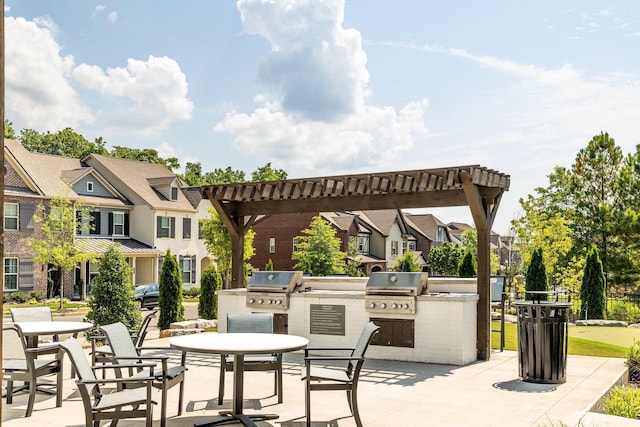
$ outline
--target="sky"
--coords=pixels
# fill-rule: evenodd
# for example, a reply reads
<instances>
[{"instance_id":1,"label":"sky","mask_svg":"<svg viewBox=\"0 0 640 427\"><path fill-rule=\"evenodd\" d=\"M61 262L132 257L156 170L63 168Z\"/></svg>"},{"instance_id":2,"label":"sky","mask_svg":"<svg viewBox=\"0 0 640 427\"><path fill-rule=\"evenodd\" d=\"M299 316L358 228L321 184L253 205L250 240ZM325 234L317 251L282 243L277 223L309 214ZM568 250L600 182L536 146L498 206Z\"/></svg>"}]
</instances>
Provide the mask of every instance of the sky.
<instances>
[{"instance_id":1,"label":"sky","mask_svg":"<svg viewBox=\"0 0 640 427\"><path fill-rule=\"evenodd\" d=\"M510 221L522 214L518 200L549 184L547 177L555 166L571 167L579 150L601 132L608 132L625 154L634 152L640 140L640 1L581 0L521 2L504 1L342 0L192 0L185 2L153 1L5 0L5 116L17 131L31 129L54 132L70 127L90 140L102 137L110 147L155 148L162 157L177 157L181 164L200 162L205 172L228 167L250 173L269 162L292 178L479 165L510 175L511 187L503 196L492 230L508 235ZM444 222L473 222L468 207L428 210Z\"/></svg>"}]
</instances>

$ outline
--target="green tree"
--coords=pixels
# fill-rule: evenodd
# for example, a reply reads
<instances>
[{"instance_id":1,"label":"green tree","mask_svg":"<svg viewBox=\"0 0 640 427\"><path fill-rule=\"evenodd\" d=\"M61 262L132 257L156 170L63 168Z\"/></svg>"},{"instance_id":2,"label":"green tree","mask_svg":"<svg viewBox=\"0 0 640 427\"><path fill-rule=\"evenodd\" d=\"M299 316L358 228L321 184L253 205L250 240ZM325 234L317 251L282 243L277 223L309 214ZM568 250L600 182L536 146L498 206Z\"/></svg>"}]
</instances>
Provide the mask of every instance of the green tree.
<instances>
[{"instance_id":1,"label":"green tree","mask_svg":"<svg viewBox=\"0 0 640 427\"><path fill-rule=\"evenodd\" d=\"M105 146L105 141L101 138L97 139L93 142L88 141L85 137L77 133L71 128L66 128L62 130L54 133L49 132L42 134L30 129L22 130L19 140L24 147L29 151L75 158L80 159L91 153L106 155L108 152Z\"/></svg>"},{"instance_id":2,"label":"green tree","mask_svg":"<svg viewBox=\"0 0 640 427\"><path fill-rule=\"evenodd\" d=\"M429 264L434 274L452 276L457 275L458 266L464 254L464 249L450 242L443 242L442 247L432 247L429 253Z\"/></svg>"},{"instance_id":3,"label":"green tree","mask_svg":"<svg viewBox=\"0 0 640 427\"><path fill-rule=\"evenodd\" d=\"M159 283L159 303L160 313L158 323L158 329L163 330L168 329L172 323L184 320L184 312L182 288L182 275L176 257L172 255L170 250L167 250L162 266Z\"/></svg>"},{"instance_id":4,"label":"green tree","mask_svg":"<svg viewBox=\"0 0 640 427\"><path fill-rule=\"evenodd\" d=\"M173 172L180 167L178 159L174 157L166 158L162 158L156 149L139 149L120 146L114 146L110 153L114 157L150 163L163 165Z\"/></svg>"},{"instance_id":5,"label":"green tree","mask_svg":"<svg viewBox=\"0 0 640 427\"><path fill-rule=\"evenodd\" d=\"M548 283L548 278L545 264L543 256L543 252L541 248L537 248L533 252L525 277L525 287L526 291L548 291L549 288ZM540 299L547 299L543 296L540 296ZM527 296L529 299L530 295Z\"/></svg>"},{"instance_id":6,"label":"green tree","mask_svg":"<svg viewBox=\"0 0 640 427\"><path fill-rule=\"evenodd\" d=\"M207 184L204 179L202 171L202 167L200 162L187 162L185 168L185 172L183 176L183 180L190 186L202 186Z\"/></svg>"},{"instance_id":7,"label":"green tree","mask_svg":"<svg viewBox=\"0 0 640 427\"><path fill-rule=\"evenodd\" d=\"M4 137L8 139L13 139L13 140L17 139L17 136L14 129L13 128L12 122L8 121L10 120L5 119L4 122Z\"/></svg>"},{"instance_id":8,"label":"green tree","mask_svg":"<svg viewBox=\"0 0 640 427\"><path fill-rule=\"evenodd\" d=\"M211 172L207 172L204 176L204 180L207 184L211 185L222 184L229 184L246 182L245 173L239 170L233 170L230 166L225 169L216 168Z\"/></svg>"},{"instance_id":9,"label":"green tree","mask_svg":"<svg viewBox=\"0 0 640 427\"><path fill-rule=\"evenodd\" d=\"M86 231L87 225L81 221L77 221L78 216L84 216L88 209L82 206L80 200L75 203L63 196L57 196L50 201L48 210L41 206L40 215L34 215L34 221L41 224L42 238L34 239L29 239L27 243L36 254L32 259L36 262L50 266L55 270L60 270L60 310L63 306L64 288L64 272L73 270L78 264L97 259L96 254L82 251L75 244L75 236L78 230Z\"/></svg>"},{"instance_id":10,"label":"green tree","mask_svg":"<svg viewBox=\"0 0 640 427\"><path fill-rule=\"evenodd\" d=\"M253 172L251 180L255 182L264 181L286 180L288 175L286 171L282 169L273 169L270 161L265 166L257 168L257 170Z\"/></svg>"},{"instance_id":11,"label":"green tree","mask_svg":"<svg viewBox=\"0 0 640 427\"><path fill-rule=\"evenodd\" d=\"M100 261L98 268L98 273L92 280L91 296L88 300L89 311L86 316L86 320L97 326L120 322L126 325L129 330L135 331L141 326L142 316L135 302L135 295L132 284L132 272L125 258L119 250L119 243L113 243L106 251ZM95 332L95 328L90 334Z\"/></svg>"},{"instance_id":12,"label":"green tree","mask_svg":"<svg viewBox=\"0 0 640 427\"><path fill-rule=\"evenodd\" d=\"M463 231L461 235L462 247L466 250L470 250L475 260L477 260L478 247L477 238L477 232L474 228ZM491 250L489 254L490 260L490 271L495 273L499 271L500 263L497 254L492 251Z\"/></svg>"},{"instance_id":13,"label":"green tree","mask_svg":"<svg viewBox=\"0 0 640 427\"><path fill-rule=\"evenodd\" d=\"M358 242L357 238L351 238L349 242L346 260L345 265L345 273L352 277L363 277L366 275L362 269L362 263L359 256Z\"/></svg>"},{"instance_id":14,"label":"green tree","mask_svg":"<svg viewBox=\"0 0 640 427\"><path fill-rule=\"evenodd\" d=\"M335 229L320 216L315 216L311 222L309 228L302 230L303 236L298 236L298 250L292 254L292 259L297 262L294 268L309 273L314 276L324 276L328 274L344 273L344 260L346 253L340 251L340 240L336 235Z\"/></svg>"},{"instance_id":15,"label":"green tree","mask_svg":"<svg viewBox=\"0 0 640 427\"><path fill-rule=\"evenodd\" d=\"M201 278L201 292L198 305L198 314L200 318L207 319L216 319L218 314L218 304L216 292L221 289L222 280L219 273L214 265L210 265L207 269L203 271Z\"/></svg>"},{"instance_id":16,"label":"green tree","mask_svg":"<svg viewBox=\"0 0 640 427\"><path fill-rule=\"evenodd\" d=\"M477 272L476 262L473 253L471 249L466 249L465 253L460 262L457 273L459 277L464 278L471 278L476 276Z\"/></svg>"},{"instance_id":17,"label":"green tree","mask_svg":"<svg viewBox=\"0 0 640 427\"><path fill-rule=\"evenodd\" d=\"M273 267L273 262L271 258L269 258L268 261L265 266L265 271L273 271L274 265Z\"/></svg>"},{"instance_id":18,"label":"green tree","mask_svg":"<svg viewBox=\"0 0 640 427\"><path fill-rule=\"evenodd\" d=\"M205 219L201 221L202 225L201 229L204 243L208 251L212 256L223 279L225 290L229 287L232 258L232 246L231 237L227 229L217 213L212 207L209 211L209 216ZM254 255L253 241L255 234L254 230L249 230L245 233L244 246L244 260L246 261Z\"/></svg>"},{"instance_id":19,"label":"green tree","mask_svg":"<svg viewBox=\"0 0 640 427\"><path fill-rule=\"evenodd\" d=\"M395 272L421 272L421 267L416 261L415 252L411 251L407 251L401 256L397 258L395 263L392 268Z\"/></svg>"},{"instance_id":20,"label":"green tree","mask_svg":"<svg viewBox=\"0 0 640 427\"><path fill-rule=\"evenodd\" d=\"M604 319L606 311L606 303L605 280L602 263L599 257L597 248L594 245L589 252L586 260L582 279L581 294L580 293L582 303L581 312L581 318L600 319Z\"/></svg>"}]
</instances>

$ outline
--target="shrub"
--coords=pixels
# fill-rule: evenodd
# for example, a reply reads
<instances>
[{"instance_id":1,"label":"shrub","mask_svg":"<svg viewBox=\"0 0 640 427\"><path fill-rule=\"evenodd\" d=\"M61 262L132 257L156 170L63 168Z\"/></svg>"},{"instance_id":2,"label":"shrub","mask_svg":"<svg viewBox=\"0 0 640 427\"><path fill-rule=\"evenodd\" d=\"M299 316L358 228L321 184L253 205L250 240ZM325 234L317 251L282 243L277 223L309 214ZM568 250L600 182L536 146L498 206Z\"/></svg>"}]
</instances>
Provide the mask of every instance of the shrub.
<instances>
[{"instance_id":1,"label":"shrub","mask_svg":"<svg viewBox=\"0 0 640 427\"><path fill-rule=\"evenodd\" d=\"M29 292L29 297L38 301L42 301L43 300L43 296L41 292L37 290L33 290Z\"/></svg>"},{"instance_id":2,"label":"shrub","mask_svg":"<svg viewBox=\"0 0 640 427\"><path fill-rule=\"evenodd\" d=\"M605 397L603 403L606 413L610 415L618 416L635 419L640 418L640 389L632 386L621 386L612 388L610 392Z\"/></svg>"},{"instance_id":3,"label":"shrub","mask_svg":"<svg viewBox=\"0 0 640 427\"><path fill-rule=\"evenodd\" d=\"M91 296L88 300L89 311L86 318L96 326L105 325L118 322L122 322L130 330L137 330L141 325L142 317L135 300L135 296L131 282L131 270L124 256L118 249L117 242L109 247L100 261L98 269L98 273L92 281ZM93 328L85 333L89 337L97 334L97 328Z\"/></svg>"},{"instance_id":4,"label":"shrub","mask_svg":"<svg viewBox=\"0 0 640 427\"><path fill-rule=\"evenodd\" d=\"M603 267L596 247L594 245L587 256L583 272L583 276L580 291L580 297L583 305L581 311L582 318L597 319L604 319L606 307L605 278L603 271Z\"/></svg>"},{"instance_id":5,"label":"shrub","mask_svg":"<svg viewBox=\"0 0 640 427\"><path fill-rule=\"evenodd\" d=\"M473 253L468 249L465 253L460 262L457 273L459 277L464 278L471 278L476 276L476 262L474 259Z\"/></svg>"},{"instance_id":6,"label":"shrub","mask_svg":"<svg viewBox=\"0 0 640 427\"><path fill-rule=\"evenodd\" d=\"M269 258L268 261L265 266L265 271L273 271L273 262L271 258Z\"/></svg>"},{"instance_id":7,"label":"shrub","mask_svg":"<svg viewBox=\"0 0 640 427\"><path fill-rule=\"evenodd\" d=\"M199 300L198 309L198 314L200 318L207 319L216 319L218 314L217 294L216 294L217 290L221 289L222 283L221 277L215 266L210 266L202 273L201 282L202 292Z\"/></svg>"},{"instance_id":8,"label":"shrub","mask_svg":"<svg viewBox=\"0 0 640 427\"><path fill-rule=\"evenodd\" d=\"M182 275L176 257L172 255L170 250L167 250L162 266L159 283L159 302L160 314L158 322L158 329L163 330L169 329L172 322L184 321L184 307L182 303Z\"/></svg>"},{"instance_id":9,"label":"shrub","mask_svg":"<svg viewBox=\"0 0 640 427\"><path fill-rule=\"evenodd\" d=\"M415 257L415 252L409 251L402 255L401 257L397 258L396 262L393 267L393 270L399 272L417 272L421 271L420 265L416 262Z\"/></svg>"},{"instance_id":10,"label":"shrub","mask_svg":"<svg viewBox=\"0 0 640 427\"><path fill-rule=\"evenodd\" d=\"M636 384L640 384L640 342L635 342L629 349L627 355L627 359L626 364L629 370L629 382Z\"/></svg>"},{"instance_id":11,"label":"shrub","mask_svg":"<svg viewBox=\"0 0 640 427\"><path fill-rule=\"evenodd\" d=\"M542 249L538 248L532 253L531 260L526 272L525 279L525 287L526 291L548 291L548 279L546 271L546 267L544 262ZM542 295L539 297L542 301L546 299L546 295ZM531 295L526 295L525 299L531 298Z\"/></svg>"},{"instance_id":12,"label":"shrub","mask_svg":"<svg viewBox=\"0 0 640 427\"><path fill-rule=\"evenodd\" d=\"M28 297L24 292L19 291L17 292L13 292L12 295L12 300L17 303L22 304L27 302L29 298Z\"/></svg>"},{"instance_id":13,"label":"shrub","mask_svg":"<svg viewBox=\"0 0 640 427\"><path fill-rule=\"evenodd\" d=\"M201 288L199 287L193 287L183 292L189 297L192 298L198 298L201 293Z\"/></svg>"},{"instance_id":14,"label":"shrub","mask_svg":"<svg viewBox=\"0 0 640 427\"><path fill-rule=\"evenodd\" d=\"M7 293L9 292L5 293L4 293L3 297L3 301L6 305L7 304L12 302L12 297L11 293Z\"/></svg>"},{"instance_id":15,"label":"shrub","mask_svg":"<svg viewBox=\"0 0 640 427\"><path fill-rule=\"evenodd\" d=\"M611 305L607 318L613 320L619 320L624 321L628 323L637 323L640 319L640 309L637 305L627 302L618 301L611 304Z\"/></svg>"}]
</instances>

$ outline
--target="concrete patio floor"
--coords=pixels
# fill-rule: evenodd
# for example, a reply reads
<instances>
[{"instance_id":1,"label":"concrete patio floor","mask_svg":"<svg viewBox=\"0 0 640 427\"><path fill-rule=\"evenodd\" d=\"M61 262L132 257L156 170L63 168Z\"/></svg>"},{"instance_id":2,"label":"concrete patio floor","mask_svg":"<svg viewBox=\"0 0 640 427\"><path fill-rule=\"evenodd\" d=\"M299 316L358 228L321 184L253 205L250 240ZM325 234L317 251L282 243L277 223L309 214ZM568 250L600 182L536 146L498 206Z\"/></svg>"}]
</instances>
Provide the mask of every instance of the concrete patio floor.
<instances>
[{"instance_id":1,"label":"concrete patio floor","mask_svg":"<svg viewBox=\"0 0 640 427\"><path fill-rule=\"evenodd\" d=\"M640 421L601 415L590 411L603 394L613 385L627 376L623 359L574 356L567 358L567 383L555 385L526 383L518 379L517 352L493 352L489 361L472 363L466 366L455 366L367 359L359 385L359 407L364 427L416 426L578 426L583 427L640 426ZM259 427L300 427L305 425L304 410L304 385L299 376L302 360L301 353L284 355L284 403L278 404L273 392L273 373L246 372L244 408L246 413L276 413L279 419L257 422ZM169 391L168 426L190 426L216 415L219 410L231 410L232 380L230 373L226 382L225 400L222 406L217 405L219 357L194 353L188 355L184 410L182 416L177 416L178 386ZM66 363L62 408L55 408L55 396L38 394L34 412L30 418L24 418L26 394L17 395L12 405L2 404L2 425L8 427L35 426L84 426L84 415L80 397L69 374L68 357ZM312 392L312 427L351 427L356 425L350 414L344 392L334 391ZM141 420L120 420L119 426L141 426L145 423ZM153 339L145 341L148 346L167 345L167 339ZM159 425L160 410L158 406L154 410L154 425Z\"/></svg>"}]
</instances>

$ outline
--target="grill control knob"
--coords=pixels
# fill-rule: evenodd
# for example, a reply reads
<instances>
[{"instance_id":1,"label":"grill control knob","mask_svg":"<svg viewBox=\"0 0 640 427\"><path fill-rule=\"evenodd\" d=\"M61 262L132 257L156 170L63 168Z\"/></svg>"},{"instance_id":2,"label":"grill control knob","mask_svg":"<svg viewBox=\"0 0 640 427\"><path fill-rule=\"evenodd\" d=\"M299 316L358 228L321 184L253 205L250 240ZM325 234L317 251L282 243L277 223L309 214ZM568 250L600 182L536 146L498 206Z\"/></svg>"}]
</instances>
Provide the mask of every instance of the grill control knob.
<instances>
[{"instance_id":1,"label":"grill control knob","mask_svg":"<svg viewBox=\"0 0 640 427\"><path fill-rule=\"evenodd\" d=\"M392 306L393 309L395 309L399 308L399 305L395 303L393 303Z\"/></svg>"},{"instance_id":2,"label":"grill control knob","mask_svg":"<svg viewBox=\"0 0 640 427\"><path fill-rule=\"evenodd\" d=\"M258 304L263 304L264 301L261 299L259 299L258 302Z\"/></svg>"},{"instance_id":3,"label":"grill control knob","mask_svg":"<svg viewBox=\"0 0 640 427\"><path fill-rule=\"evenodd\" d=\"M282 301L281 300L277 300L276 299L275 304L280 305L282 304Z\"/></svg>"},{"instance_id":4,"label":"grill control knob","mask_svg":"<svg viewBox=\"0 0 640 427\"><path fill-rule=\"evenodd\" d=\"M386 303L381 303L381 308L384 309L387 307Z\"/></svg>"},{"instance_id":5,"label":"grill control knob","mask_svg":"<svg viewBox=\"0 0 640 427\"><path fill-rule=\"evenodd\" d=\"M408 309L409 305L408 307L408 304L403 304L402 308L404 309Z\"/></svg>"},{"instance_id":6,"label":"grill control knob","mask_svg":"<svg viewBox=\"0 0 640 427\"><path fill-rule=\"evenodd\" d=\"M255 302L256 301L252 298L249 299L249 304L254 304Z\"/></svg>"},{"instance_id":7,"label":"grill control knob","mask_svg":"<svg viewBox=\"0 0 640 427\"><path fill-rule=\"evenodd\" d=\"M369 304L369 308L372 309L376 307L376 304L372 302Z\"/></svg>"}]
</instances>

